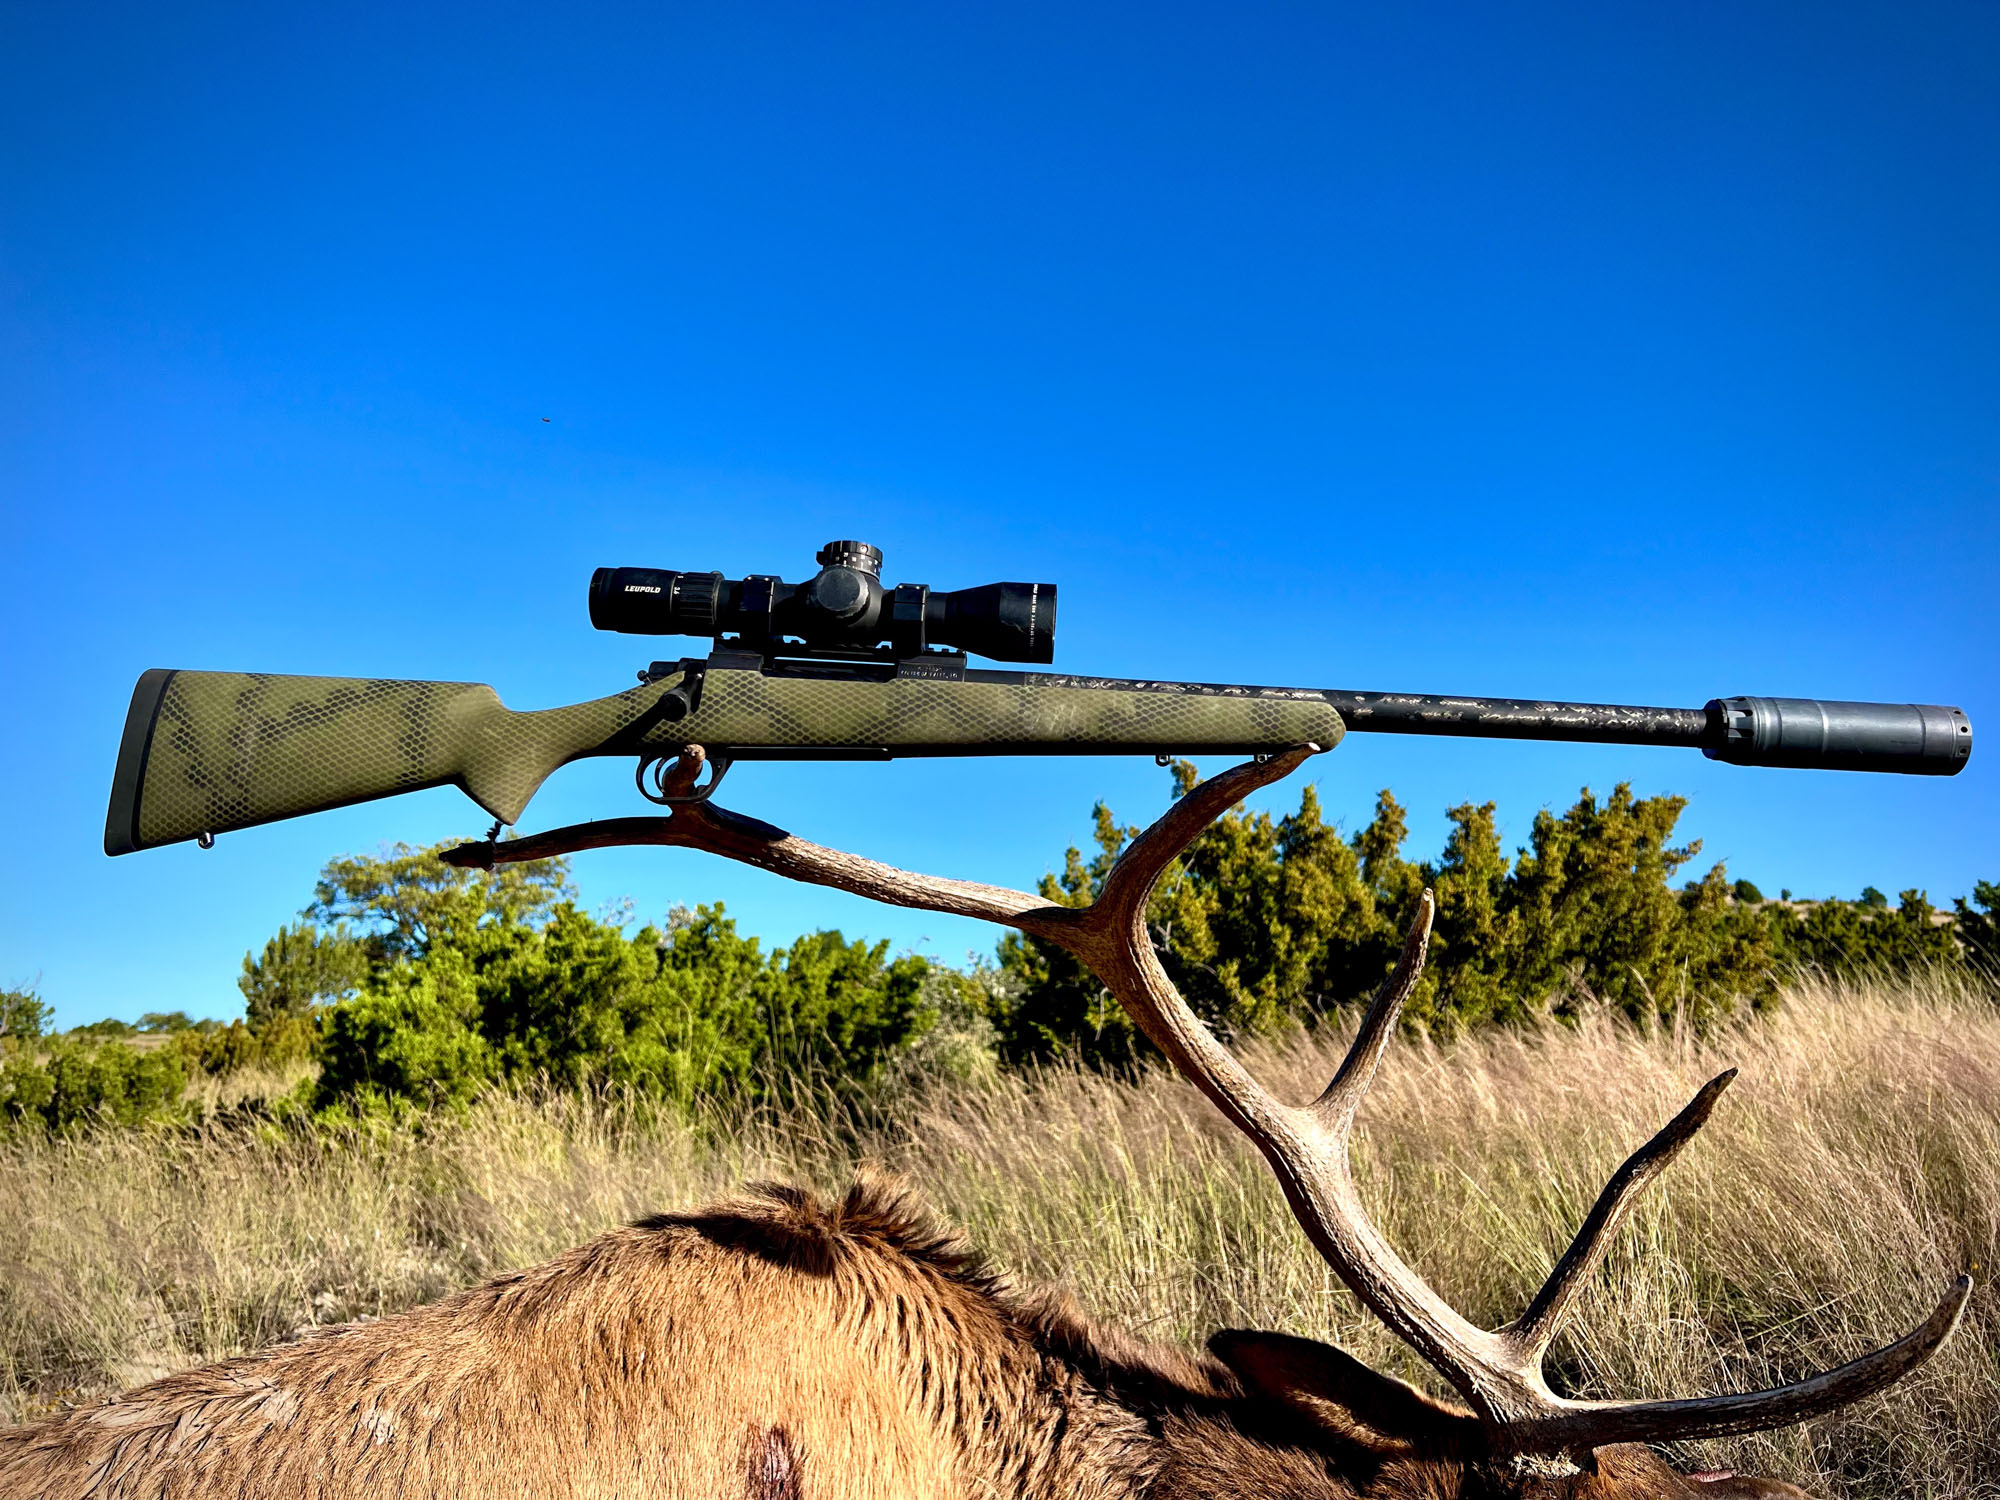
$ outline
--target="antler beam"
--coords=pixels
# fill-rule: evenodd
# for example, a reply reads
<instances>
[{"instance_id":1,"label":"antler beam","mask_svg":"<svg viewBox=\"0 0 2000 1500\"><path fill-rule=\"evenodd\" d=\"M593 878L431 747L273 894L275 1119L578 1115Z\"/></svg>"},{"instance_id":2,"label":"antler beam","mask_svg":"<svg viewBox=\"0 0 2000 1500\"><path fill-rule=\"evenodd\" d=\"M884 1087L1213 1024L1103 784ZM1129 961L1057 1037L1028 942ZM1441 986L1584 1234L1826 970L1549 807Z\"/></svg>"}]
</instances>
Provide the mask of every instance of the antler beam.
<instances>
[{"instance_id":1,"label":"antler beam","mask_svg":"<svg viewBox=\"0 0 2000 1500\"><path fill-rule=\"evenodd\" d=\"M1042 898L1013 889L922 874L809 842L767 823L701 802L676 805L668 815L621 818L571 825L517 839L466 843L442 852L444 862L462 868L486 868L608 847L649 846L693 848L748 864L794 880L839 889L889 904L978 918L1040 934L1039 915L1053 911ZM689 746L664 784L669 792L691 786L705 757L700 746Z\"/></svg>"}]
</instances>

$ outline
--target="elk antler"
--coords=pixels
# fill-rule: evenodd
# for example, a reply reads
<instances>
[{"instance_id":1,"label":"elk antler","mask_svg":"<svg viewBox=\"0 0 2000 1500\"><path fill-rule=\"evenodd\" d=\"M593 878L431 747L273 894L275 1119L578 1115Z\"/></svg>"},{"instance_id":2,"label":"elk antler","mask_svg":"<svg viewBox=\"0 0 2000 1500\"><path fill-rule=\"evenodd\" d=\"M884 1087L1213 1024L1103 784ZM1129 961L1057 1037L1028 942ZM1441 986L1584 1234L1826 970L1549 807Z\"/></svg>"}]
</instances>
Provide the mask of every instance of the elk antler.
<instances>
[{"instance_id":1,"label":"elk antler","mask_svg":"<svg viewBox=\"0 0 2000 1500\"><path fill-rule=\"evenodd\" d=\"M1354 1119L1406 1000L1421 976L1434 907L1426 890L1396 968L1374 999L1343 1062L1320 1098L1304 1106L1285 1105L1264 1089L1192 1012L1161 965L1144 923L1148 900L1161 875L1209 824L1246 795L1287 775L1320 748L1307 745L1239 766L1193 788L1124 851L1089 908L1063 908L1011 889L918 874L807 842L766 824L700 802L679 806L667 817L629 818L579 825L507 842L466 844L443 854L452 865L482 867L613 845L656 844L703 849L787 876L897 905L983 918L1049 941L1071 952L1114 993L1146 1036L1265 1155L1306 1235L1349 1289L1466 1398L1497 1454L1584 1453L1604 1443L1710 1437L1772 1428L1806 1420L1884 1389L1924 1362L1956 1327L1972 1282L1961 1275L1924 1323L1891 1345L1804 1381L1760 1392L1667 1401L1623 1402L1571 1401L1552 1392L1542 1372L1542 1358L1643 1189L1664 1170L1706 1120L1735 1071L1722 1073L1612 1176L1568 1249L1518 1322L1492 1332L1475 1327L1443 1301L1380 1235L1360 1204L1347 1147ZM703 760L700 747L687 747L673 775L691 785Z\"/></svg>"}]
</instances>

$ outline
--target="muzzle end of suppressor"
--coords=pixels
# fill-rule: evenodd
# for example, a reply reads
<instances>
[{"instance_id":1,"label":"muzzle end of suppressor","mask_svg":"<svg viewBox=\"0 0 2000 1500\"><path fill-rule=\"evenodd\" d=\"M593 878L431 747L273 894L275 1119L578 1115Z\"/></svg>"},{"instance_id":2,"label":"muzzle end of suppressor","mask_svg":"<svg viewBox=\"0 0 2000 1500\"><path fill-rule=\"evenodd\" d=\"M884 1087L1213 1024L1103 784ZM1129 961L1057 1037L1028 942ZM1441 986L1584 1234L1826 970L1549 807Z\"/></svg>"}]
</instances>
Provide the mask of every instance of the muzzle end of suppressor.
<instances>
[{"instance_id":1,"label":"muzzle end of suppressor","mask_svg":"<svg viewBox=\"0 0 2000 1500\"><path fill-rule=\"evenodd\" d=\"M1828 769L1954 776L1969 762L1973 733L1967 716L1957 707L1751 697L1712 699L1705 709L1709 721L1704 752L1709 758L1734 764L1802 769Z\"/></svg>"}]
</instances>

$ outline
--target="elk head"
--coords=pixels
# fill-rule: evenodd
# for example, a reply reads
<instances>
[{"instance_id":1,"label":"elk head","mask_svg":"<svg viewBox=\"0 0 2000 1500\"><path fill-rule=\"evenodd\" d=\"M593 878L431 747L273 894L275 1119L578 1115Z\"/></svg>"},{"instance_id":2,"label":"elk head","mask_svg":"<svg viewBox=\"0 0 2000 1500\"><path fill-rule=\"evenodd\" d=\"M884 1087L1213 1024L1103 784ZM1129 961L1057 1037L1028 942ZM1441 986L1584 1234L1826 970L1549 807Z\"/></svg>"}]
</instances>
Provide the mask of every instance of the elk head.
<instances>
[{"instance_id":1,"label":"elk head","mask_svg":"<svg viewBox=\"0 0 2000 1500\"><path fill-rule=\"evenodd\" d=\"M1388 1485L1369 1494L1437 1495L1432 1479L1397 1487L1393 1466L1406 1456L1434 1477L1436 1459L1456 1461L1459 1491L1581 1500L1643 1495L1734 1500L1799 1494L1789 1486L1725 1475L1678 1476L1640 1444L1753 1432L1798 1423L1881 1391L1927 1359L1957 1325L1971 1282L1960 1276L1925 1322L1894 1343L1807 1380L1764 1391L1673 1400L1587 1401L1565 1398L1548 1385L1542 1361L1638 1197L1702 1127L1735 1073L1717 1077L1612 1176L1568 1248L1520 1317L1498 1330L1479 1329L1442 1300L1384 1239L1361 1207L1348 1148L1356 1114L1424 963L1434 906L1426 891L1398 962L1362 1020L1349 1052L1320 1097L1300 1105L1279 1101L1251 1075L1194 1014L1163 969L1145 923L1147 901L1163 872L1215 818L1250 793L1287 775L1321 747L1305 745L1237 767L1193 788L1124 851L1089 908L1056 908L1024 892L912 873L817 845L700 801L681 806L669 817L608 820L508 842L467 845L445 857L464 866L523 860L589 848L645 843L693 847L889 903L992 920L1068 949L1117 997L1147 1037L1264 1155L1304 1233L1347 1288L1456 1390L1463 1405L1444 1405L1326 1345L1278 1334L1222 1333L1210 1346L1269 1419L1312 1432L1327 1449L1361 1447ZM688 746L664 790L687 790L698 778L703 753ZM1241 1478L1208 1493L1254 1494Z\"/></svg>"}]
</instances>

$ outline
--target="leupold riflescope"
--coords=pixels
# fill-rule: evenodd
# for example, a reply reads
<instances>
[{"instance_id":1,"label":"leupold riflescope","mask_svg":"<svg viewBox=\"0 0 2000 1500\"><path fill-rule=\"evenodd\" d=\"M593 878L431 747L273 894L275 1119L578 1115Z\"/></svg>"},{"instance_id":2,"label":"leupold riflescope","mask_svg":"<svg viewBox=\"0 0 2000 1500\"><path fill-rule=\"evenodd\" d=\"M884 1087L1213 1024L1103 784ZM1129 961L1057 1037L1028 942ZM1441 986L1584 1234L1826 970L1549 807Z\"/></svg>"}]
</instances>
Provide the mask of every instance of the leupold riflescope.
<instances>
[{"instance_id":1,"label":"leupold riflescope","mask_svg":"<svg viewBox=\"0 0 2000 1500\"><path fill-rule=\"evenodd\" d=\"M808 581L794 585L767 574L732 580L722 574L629 567L596 569L590 588L590 619L596 629L634 634L707 636L740 635L746 645L763 650L788 637L821 651L872 651L885 645L898 657L913 658L930 648L948 647L1003 661L1045 664L1052 662L1057 588L1051 584L1004 582L942 592L917 583L885 587L879 579L883 553L865 541L841 540L828 543L815 555L821 570Z\"/></svg>"}]
</instances>

